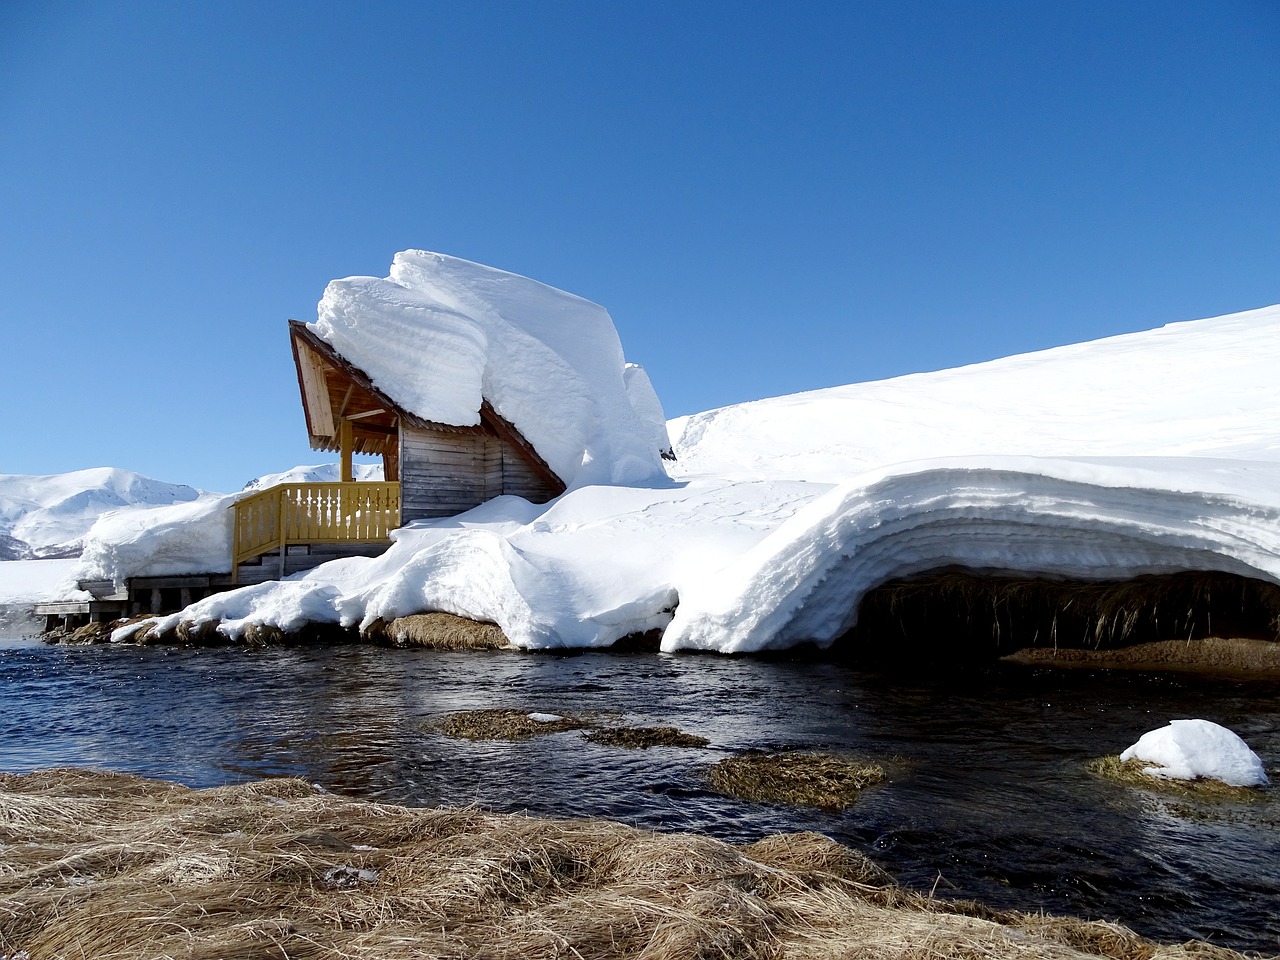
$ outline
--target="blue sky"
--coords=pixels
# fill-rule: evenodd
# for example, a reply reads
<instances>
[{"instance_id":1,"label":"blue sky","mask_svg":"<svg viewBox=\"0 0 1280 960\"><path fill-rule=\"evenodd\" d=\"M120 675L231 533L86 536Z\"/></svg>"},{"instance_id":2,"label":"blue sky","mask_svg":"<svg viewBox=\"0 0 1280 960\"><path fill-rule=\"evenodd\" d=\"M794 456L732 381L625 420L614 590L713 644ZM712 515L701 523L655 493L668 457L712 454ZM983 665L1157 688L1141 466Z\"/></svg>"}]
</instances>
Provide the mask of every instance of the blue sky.
<instances>
[{"instance_id":1,"label":"blue sky","mask_svg":"<svg viewBox=\"0 0 1280 960\"><path fill-rule=\"evenodd\" d=\"M670 417L755 398L954 365L1280 302L1280 7L1268 0L1185 2L501 3L7 2L0 4L0 309L4 349L2 473L44 474L108 464L215 490L234 490L256 475L324 459L308 450L284 321L310 318L329 278L385 273L397 249L434 249L531 276L606 305L630 358L646 365Z\"/></svg>"}]
</instances>

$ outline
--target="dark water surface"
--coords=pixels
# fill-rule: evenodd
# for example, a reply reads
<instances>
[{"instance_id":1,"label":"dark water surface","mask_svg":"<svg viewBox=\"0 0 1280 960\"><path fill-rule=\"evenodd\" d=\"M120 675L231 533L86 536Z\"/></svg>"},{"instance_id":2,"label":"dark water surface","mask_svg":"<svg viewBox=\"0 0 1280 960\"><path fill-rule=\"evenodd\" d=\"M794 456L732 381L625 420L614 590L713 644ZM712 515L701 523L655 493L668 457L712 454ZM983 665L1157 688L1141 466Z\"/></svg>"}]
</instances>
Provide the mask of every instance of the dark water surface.
<instances>
[{"instance_id":1,"label":"dark water surface","mask_svg":"<svg viewBox=\"0 0 1280 960\"><path fill-rule=\"evenodd\" d=\"M1233 728L1254 748L1276 781L1280 758L1280 687L1278 683L1083 671L978 668L929 677L874 674L832 663L642 654L533 655L400 651L366 647L268 650L60 647L0 642L0 770L18 772L58 765L88 765L205 786L282 774L304 777L338 793L414 805L480 804L495 810L558 816L605 816L648 828L698 831L738 843L775 831L816 830L864 850L905 885L943 897L977 898L993 906L1115 920L1166 942L1198 938L1238 948L1280 953L1280 784L1267 789L1258 803L1208 807L1097 780L1084 767L1091 758L1117 752L1170 719L1201 716ZM818 748L886 761L891 782L868 791L853 809L839 813L744 803L709 792L702 775L708 763L749 748ZM515 743L474 743L443 738L431 726L443 713L493 707L549 712L611 712L619 723L673 725L711 739L711 748L634 751L588 744L577 731Z\"/></svg>"}]
</instances>

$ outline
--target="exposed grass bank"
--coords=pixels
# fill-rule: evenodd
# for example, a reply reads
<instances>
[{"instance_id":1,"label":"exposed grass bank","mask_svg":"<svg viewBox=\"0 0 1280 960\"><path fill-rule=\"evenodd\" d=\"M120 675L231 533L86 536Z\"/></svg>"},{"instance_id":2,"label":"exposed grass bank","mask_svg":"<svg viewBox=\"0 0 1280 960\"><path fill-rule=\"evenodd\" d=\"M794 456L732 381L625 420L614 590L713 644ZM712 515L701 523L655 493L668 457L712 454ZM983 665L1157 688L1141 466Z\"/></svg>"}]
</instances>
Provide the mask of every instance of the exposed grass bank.
<instances>
[{"instance_id":1,"label":"exposed grass bank","mask_svg":"<svg viewBox=\"0 0 1280 960\"><path fill-rule=\"evenodd\" d=\"M645 958L655 960L698 958L1011 958L1150 960L1240 957L1208 945L1160 946L1116 925L991 910L976 904L934 900L894 886L860 854L815 834L781 835L740 848L693 835L652 834L607 821L553 821L464 810L420 810L343 799L290 779L203 790L120 775L60 770L24 775L0 775L0 955L42 960L72 956L114 960L155 957L237 960L276 958Z\"/></svg>"},{"instance_id":2,"label":"exposed grass bank","mask_svg":"<svg viewBox=\"0 0 1280 960\"><path fill-rule=\"evenodd\" d=\"M999 658L1045 666L1112 666L1280 677L1280 585L1227 574L1193 573L1141 577L1121 582L1091 582L979 575L965 571L946 571L883 584L862 598L856 627L824 652L805 645L773 656L803 656L850 661L871 666L929 663L985 662ZM456 651L516 650L498 625L439 612L426 612L372 624L363 631L331 624L311 624L289 633L268 625L250 625L233 641L219 631L217 623L179 624L161 631L152 617L90 625L73 632L45 634L49 642L93 643L115 638L141 645L223 646L233 644L251 647L360 643ZM623 637L606 650L616 653L654 652L659 648L659 631ZM565 647L541 652L563 655Z\"/></svg>"},{"instance_id":3,"label":"exposed grass bank","mask_svg":"<svg viewBox=\"0 0 1280 960\"><path fill-rule=\"evenodd\" d=\"M1209 778L1184 779L1154 776L1145 772L1148 768L1159 768L1158 764L1139 759L1122 760L1117 756L1107 756L1090 761L1087 768L1094 774L1115 782L1146 790L1158 791L1182 797L1200 800L1250 804L1266 802L1268 794L1258 787L1234 786Z\"/></svg>"},{"instance_id":4,"label":"exposed grass bank","mask_svg":"<svg viewBox=\"0 0 1280 960\"><path fill-rule=\"evenodd\" d=\"M1161 641L1103 650L1072 648L1026 648L1004 657L1007 662L1038 666L1077 667L1207 673L1243 676L1280 677L1280 643L1256 639L1208 637L1202 639Z\"/></svg>"},{"instance_id":5,"label":"exposed grass bank","mask_svg":"<svg viewBox=\"0 0 1280 960\"><path fill-rule=\"evenodd\" d=\"M587 728L585 739L599 745L629 749L645 749L653 747L700 748L709 745L709 740L669 726L599 726L601 715L587 717L562 713L525 712L512 709L483 709L453 713L445 716L433 725L446 736L472 740L499 740L514 741Z\"/></svg>"},{"instance_id":6,"label":"exposed grass bank","mask_svg":"<svg viewBox=\"0 0 1280 960\"><path fill-rule=\"evenodd\" d=\"M654 747L702 748L711 742L706 738L684 732L675 727L668 726L646 727L642 726L634 727L612 726L593 730L584 736L586 740L600 745L630 749L648 749Z\"/></svg>"},{"instance_id":7,"label":"exposed grass bank","mask_svg":"<svg viewBox=\"0 0 1280 960\"><path fill-rule=\"evenodd\" d=\"M449 737L472 740L498 740L515 741L587 727L586 721L567 714L544 714L508 709L484 709L449 714L437 723L439 731Z\"/></svg>"},{"instance_id":8,"label":"exposed grass bank","mask_svg":"<svg viewBox=\"0 0 1280 960\"><path fill-rule=\"evenodd\" d=\"M965 571L946 571L882 584L861 599L857 626L833 647L833 655L871 661L910 661L927 654L932 660L977 660L997 658L1023 648L1099 650L1099 662L1132 645L1224 637L1273 642L1280 640L1280 585L1228 574L1195 572L1139 577L1115 583L981 575Z\"/></svg>"}]
</instances>

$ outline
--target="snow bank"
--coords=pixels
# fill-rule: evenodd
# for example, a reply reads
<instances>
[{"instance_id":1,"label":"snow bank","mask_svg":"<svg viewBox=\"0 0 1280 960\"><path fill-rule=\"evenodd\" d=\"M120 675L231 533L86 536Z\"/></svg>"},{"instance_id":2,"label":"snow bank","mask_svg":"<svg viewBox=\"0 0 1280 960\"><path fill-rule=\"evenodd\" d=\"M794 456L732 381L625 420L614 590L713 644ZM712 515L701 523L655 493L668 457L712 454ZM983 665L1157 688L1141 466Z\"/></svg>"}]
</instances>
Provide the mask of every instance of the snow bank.
<instances>
[{"instance_id":1,"label":"snow bank","mask_svg":"<svg viewBox=\"0 0 1280 960\"><path fill-rule=\"evenodd\" d=\"M1165 727L1147 733L1120 755L1122 761L1137 759L1156 765L1143 770L1153 777L1188 780L1207 777L1232 786L1256 787L1264 786L1269 782L1260 759L1237 734L1227 728L1203 719L1182 719L1172 721Z\"/></svg>"},{"instance_id":2,"label":"snow bank","mask_svg":"<svg viewBox=\"0 0 1280 960\"><path fill-rule=\"evenodd\" d=\"M1145 456L1280 460L1280 305L1216 318L1171 324L1161 328L941 371L819 390L736 405L684 418L676 436L675 476L794 477L840 483L865 470L896 463L946 457L1005 455L1072 457Z\"/></svg>"},{"instance_id":3,"label":"snow bank","mask_svg":"<svg viewBox=\"0 0 1280 960\"><path fill-rule=\"evenodd\" d=\"M757 651L811 641L828 645L853 625L860 597L887 580L952 566L991 573L1108 580L1195 570L1226 572L1280 583L1280 364L1280 307L1191 323L971 367L742 405L685 419L672 483L656 464L658 433L647 378L626 374L607 313L559 291L437 254L400 254L389 280L341 280L326 295L317 329L341 349L372 352L353 359L384 386L418 389L434 420L470 409L480 390L530 437L564 427L553 467L574 481L568 493L544 506L505 496L450 520L418 522L396 533L394 546L380 558L336 561L283 583L252 587L203 600L166 623L219 621L233 637L254 622L292 630L314 621L356 626L433 609L498 624L513 644L533 648L606 645L630 633L662 628L664 650ZM414 379L403 355L373 348L385 336L421 343L414 364L440 351L465 389ZM550 333L568 317L593 356L611 355L607 386L578 373L585 356ZM101 560L113 570L152 560L139 542L135 556ZM175 547L195 548L174 525ZM596 413L587 400L602 390Z\"/></svg>"},{"instance_id":4,"label":"snow bank","mask_svg":"<svg viewBox=\"0 0 1280 960\"><path fill-rule=\"evenodd\" d=\"M208 495L196 501L164 507L127 509L109 512L99 517L86 536L82 555L76 570L76 578L82 580L112 580L118 589L123 589L126 578L194 573L225 573L230 571L233 533L231 505L239 495Z\"/></svg>"},{"instance_id":5,"label":"snow bank","mask_svg":"<svg viewBox=\"0 0 1280 960\"><path fill-rule=\"evenodd\" d=\"M598 305L524 277L436 253L412 250L396 254L388 278L355 277L331 282L318 306L318 318L309 328L370 377L373 383L401 406L427 420L454 425L477 425L483 399L517 427L565 484L646 482L665 476L655 441L654 408L661 409L646 379L628 386L621 344L609 314Z\"/></svg>"},{"instance_id":6,"label":"snow bank","mask_svg":"<svg viewBox=\"0 0 1280 960\"><path fill-rule=\"evenodd\" d=\"M1280 505L1280 464L1184 460L1075 461L1026 458L968 458L950 461L926 461L877 471L835 488L810 504L752 549L723 568L681 584L679 609L663 640L663 650L702 649L729 652L782 648L808 640L827 646L854 625L861 596L887 580L954 566L985 572L1107 580L1186 570L1221 571L1280 582Z\"/></svg>"},{"instance_id":7,"label":"snow bank","mask_svg":"<svg viewBox=\"0 0 1280 960\"><path fill-rule=\"evenodd\" d=\"M394 533L394 545L381 557L337 560L278 584L264 584L212 596L161 622L168 629L182 620L195 625L220 620L223 633L237 638L251 622L293 631L312 621L357 626L433 609L499 625L514 644L530 648L603 646L631 633L664 628L670 621L680 582L720 568L759 541L782 520L828 487L800 482L723 483L709 480L650 488L599 486L578 488L549 505L534 505L517 497L501 497L452 519L417 522Z\"/></svg>"}]
</instances>

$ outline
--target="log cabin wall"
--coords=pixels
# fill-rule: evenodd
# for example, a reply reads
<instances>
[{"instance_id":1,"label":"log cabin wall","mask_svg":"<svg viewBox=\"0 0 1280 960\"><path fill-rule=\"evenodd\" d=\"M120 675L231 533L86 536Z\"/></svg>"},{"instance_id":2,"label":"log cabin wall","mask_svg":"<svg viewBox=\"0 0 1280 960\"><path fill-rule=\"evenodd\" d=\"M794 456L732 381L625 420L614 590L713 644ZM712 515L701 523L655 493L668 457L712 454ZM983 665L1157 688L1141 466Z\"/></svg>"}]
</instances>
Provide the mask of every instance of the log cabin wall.
<instances>
[{"instance_id":1,"label":"log cabin wall","mask_svg":"<svg viewBox=\"0 0 1280 960\"><path fill-rule=\"evenodd\" d=\"M558 493L537 475L513 446L484 430L451 431L402 425L400 429L399 472L401 487L401 522L455 515L502 494L513 494L537 502L545 502Z\"/></svg>"},{"instance_id":2,"label":"log cabin wall","mask_svg":"<svg viewBox=\"0 0 1280 960\"><path fill-rule=\"evenodd\" d=\"M417 519L451 516L469 509L489 499L486 473L487 449L490 438L482 431L454 432L401 425L400 436L401 523Z\"/></svg>"},{"instance_id":3,"label":"log cabin wall","mask_svg":"<svg viewBox=\"0 0 1280 960\"><path fill-rule=\"evenodd\" d=\"M501 492L522 497L534 503L544 503L557 495L561 491L552 489L544 479L537 475L527 461L507 442L498 440L501 450Z\"/></svg>"}]
</instances>

